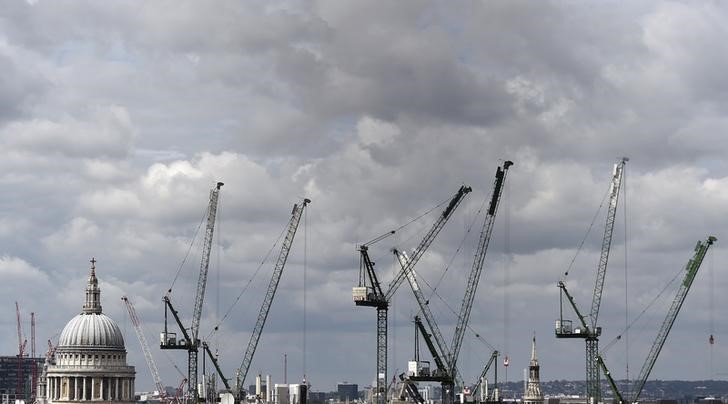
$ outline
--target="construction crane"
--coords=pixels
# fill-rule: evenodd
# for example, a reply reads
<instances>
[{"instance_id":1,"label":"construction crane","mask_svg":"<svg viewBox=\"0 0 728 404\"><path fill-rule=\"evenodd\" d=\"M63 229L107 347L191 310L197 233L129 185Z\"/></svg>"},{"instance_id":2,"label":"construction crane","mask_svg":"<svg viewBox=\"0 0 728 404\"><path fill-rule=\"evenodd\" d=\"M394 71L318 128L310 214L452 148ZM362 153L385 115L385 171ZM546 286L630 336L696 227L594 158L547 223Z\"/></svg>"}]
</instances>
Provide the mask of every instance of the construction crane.
<instances>
[{"instance_id":1,"label":"construction crane","mask_svg":"<svg viewBox=\"0 0 728 404\"><path fill-rule=\"evenodd\" d=\"M694 249L694 255L689 260L685 267L685 274L666 316L660 328L636 380L633 395L630 401L632 403L637 403L647 379L653 368L670 331L682 306L705 256L709 248L718 239L713 236L708 236L705 242L698 241ZM611 376L602 357L600 355L598 359L602 369L607 376L610 386L618 400L618 403L624 403L624 399Z\"/></svg>"},{"instance_id":2,"label":"construction crane","mask_svg":"<svg viewBox=\"0 0 728 404\"><path fill-rule=\"evenodd\" d=\"M35 316L34 312L31 312L31 371L31 403L35 402L37 394L37 364L35 360L36 356L36 349L35 326L36 328L35 320Z\"/></svg>"},{"instance_id":3,"label":"construction crane","mask_svg":"<svg viewBox=\"0 0 728 404\"><path fill-rule=\"evenodd\" d=\"M217 356L212 353L206 341L202 341L203 350L207 353L209 358L213 364L217 373L220 377L227 391L232 391L232 390L229 384L229 380L224 376L217 360Z\"/></svg>"},{"instance_id":4,"label":"construction crane","mask_svg":"<svg viewBox=\"0 0 728 404\"><path fill-rule=\"evenodd\" d=\"M481 393L481 398L480 402L495 402L499 401L498 392L498 387L497 366L494 367L494 386L492 394L489 394L486 376L492 364L496 362L499 355L498 351L494 349L489 360L486 364L480 376L472 389L472 395L475 396L480 389Z\"/></svg>"},{"instance_id":5,"label":"construction crane","mask_svg":"<svg viewBox=\"0 0 728 404\"><path fill-rule=\"evenodd\" d=\"M25 351L27 344L27 339L24 339L23 335L20 312L18 303L15 301L16 310L18 345L18 358L17 375L16 396L16 400L24 400L25 395L24 364L25 360L24 359L27 354Z\"/></svg>"},{"instance_id":6,"label":"construction crane","mask_svg":"<svg viewBox=\"0 0 728 404\"><path fill-rule=\"evenodd\" d=\"M240 397L244 391L243 385L253 358L271 306L282 274L297 230L303 213L306 206L312 201L306 198L299 204L294 204L285 237L275 265L273 271L257 320L244 355L242 363L238 370L238 377L236 381L236 394Z\"/></svg>"},{"instance_id":7,"label":"construction crane","mask_svg":"<svg viewBox=\"0 0 728 404\"><path fill-rule=\"evenodd\" d=\"M190 330L188 334L179 317L178 312L173 308L170 296L171 288L163 298L165 306L165 323L160 345L160 349L177 349L188 350L188 397L196 403L199 397L197 381L199 342L198 335L204 297L206 287L210 253L212 245L220 189L224 184L218 181L216 185L210 192L209 202L207 210L207 219L197 287ZM172 312L179 327L185 338L183 341L177 341L175 333L169 333L167 326L167 308Z\"/></svg>"},{"instance_id":8,"label":"construction crane","mask_svg":"<svg viewBox=\"0 0 728 404\"><path fill-rule=\"evenodd\" d=\"M122 296L121 299L125 304L141 347L149 369L156 387L159 392L161 398L164 399L166 391L163 384L157 367L150 350L142 328L142 323L133 305L127 296Z\"/></svg>"},{"instance_id":9,"label":"construction crane","mask_svg":"<svg viewBox=\"0 0 728 404\"><path fill-rule=\"evenodd\" d=\"M429 302L417 284L416 274L413 269L409 271L406 276L422 313L427 323L433 339L438 350L438 355L448 364L445 374L449 376L448 380L442 382L444 404L454 401L454 386L457 379L457 360L469 318L472 306L482 270L485 256L488 247L508 168L514 164L510 161L505 161L502 167L497 168L489 207L482 228L473 266L470 273L456 328L450 349L446 345L429 307ZM408 262L407 256L395 249L394 252L398 259L403 270Z\"/></svg>"},{"instance_id":10,"label":"construction crane","mask_svg":"<svg viewBox=\"0 0 728 404\"><path fill-rule=\"evenodd\" d=\"M45 402L45 397L47 393L47 372L48 366L54 364L54 356L57 346L53 345L50 339L47 341L48 347L47 351L45 355L45 359L41 373L41 375L38 386L40 394L37 394L36 400L33 403Z\"/></svg>"},{"instance_id":11,"label":"construction crane","mask_svg":"<svg viewBox=\"0 0 728 404\"><path fill-rule=\"evenodd\" d=\"M597 272L590 313L590 320L587 324L585 319L579 316L583 328L572 329L571 321L563 319L563 311L560 309L560 317L557 321L555 333L557 338L581 338L585 340L586 346L586 391L588 404L595 404L601 401L600 378L600 366L598 362L598 341L601 334L601 328L597 324L608 260L612 239L617 207L625 164L629 159L624 157L614 165L610 187L607 215ZM558 285L561 290L567 293L563 281L559 281ZM569 298L575 310L577 309L570 294Z\"/></svg>"},{"instance_id":12,"label":"construction crane","mask_svg":"<svg viewBox=\"0 0 728 404\"><path fill-rule=\"evenodd\" d=\"M376 389L375 393L379 404L384 404L386 397L385 385L387 378L387 314L390 300L399 286L408 275L414 266L429 247L466 195L471 192L471 188L463 185L452 198L445 209L435 222L413 253L411 257L391 281L386 292L383 291L372 262L368 254L369 246L391 235L394 231L386 233L359 247L360 257L359 285L353 288L353 300L357 306L373 307L377 309L377 368Z\"/></svg>"},{"instance_id":13,"label":"construction crane","mask_svg":"<svg viewBox=\"0 0 728 404\"><path fill-rule=\"evenodd\" d=\"M475 295L481 275L485 257L491 237L494 223L508 169L514 163L511 161L504 161L502 168L498 167L496 172L492 195L488 210L484 220L475 257L468 280L457 324L451 345L449 362L452 374L455 376L456 366L465 331L467 327Z\"/></svg>"}]
</instances>

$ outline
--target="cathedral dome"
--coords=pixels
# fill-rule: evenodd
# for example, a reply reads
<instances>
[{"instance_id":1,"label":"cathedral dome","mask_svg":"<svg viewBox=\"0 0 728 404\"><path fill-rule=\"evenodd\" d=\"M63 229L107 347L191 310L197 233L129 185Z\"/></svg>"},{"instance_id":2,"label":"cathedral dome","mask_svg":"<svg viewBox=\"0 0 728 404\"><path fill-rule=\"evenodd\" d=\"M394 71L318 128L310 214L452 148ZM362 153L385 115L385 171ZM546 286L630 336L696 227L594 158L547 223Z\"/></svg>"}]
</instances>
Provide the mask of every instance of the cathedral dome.
<instances>
[{"instance_id":1,"label":"cathedral dome","mask_svg":"<svg viewBox=\"0 0 728 404\"><path fill-rule=\"evenodd\" d=\"M95 271L95 259L91 259L92 267L87 283L86 296L82 312L69 321L61 332L58 344L59 348L84 349L88 348L97 349L119 349L124 350L124 340L120 328L114 320L102 313L100 290Z\"/></svg>"},{"instance_id":2,"label":"cathedral dome","mask_svg":"<svg viewBox=\"0 0 728 404\"><path fill-rule=\"evenodd\" d=\"M67 323L60 335L59 340L59 348L100 348L105 349L112 348L124 349L124 342L121 330L114 320L107 316L101 313L83 313L76 316Z\"/></svg>"}]
</instances>

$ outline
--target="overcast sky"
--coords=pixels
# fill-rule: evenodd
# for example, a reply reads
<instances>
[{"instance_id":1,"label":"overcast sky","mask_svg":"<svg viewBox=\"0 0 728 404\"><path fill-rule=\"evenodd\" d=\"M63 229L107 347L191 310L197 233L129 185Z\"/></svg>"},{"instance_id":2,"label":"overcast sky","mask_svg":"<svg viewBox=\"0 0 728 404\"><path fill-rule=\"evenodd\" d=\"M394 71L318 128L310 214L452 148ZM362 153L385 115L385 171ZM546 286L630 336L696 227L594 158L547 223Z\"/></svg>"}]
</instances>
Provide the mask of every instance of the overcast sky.
<instances>
[{"instance_id":1,"label":"overcast sky","mask_svg":"<svg viewBox=\"0 0 728 404\"><path fill-rule=\"evenodd\" d=\"M193 240L215 181L224 181L200 336L207 336L232 305L230 314L209 341L220 352L222 368L231 379L240 365L275 261L262 262L289 220L292 205L306 196L312 200L300 227L246 383L266 372L281 383L287 354L289 383L300 381L305 373L314 390L332 391L342 380L368 386L375 378L375 311L353 305L350 289L359 281L356 245L410 221L450 197L464 183L474 188L417 267L446 341L450 341L470 266L482 218L476 212L490 194L495 168L505 160L513 160L460 359L460 369L467 382L474 382L494 347L510 357L509 369L499 368L500 379L521 380L535 332L543 380L584 379L584 346L582 340L555 340L553 327L559 311L558 282L563 276L596 214L596 219L566 281L584 313L590 305L606 212L598 208L608 190L612 166L622 156L629 156L600 315L603 348L683 269L697 240L717 237L653 372L654 379L724 379L728 373L725 275L728 192L728 101L727 4L723 2L519 1L397 2L345 1L94 1L0 0L0 288L3 355L16 355L14 301L21 307L26 335L30 335L29 312L36 312L38 355L81 308L91 257L96 257L104 312L116 320L124 332L130 363L136 366L138 390L154 386L121 298L127 294L141 316L165 385L178 385L187 354L156 348L163 321L162 295L173 285L172 298L187 322L191 315L201 247ZM675 292L673 286L605 355L616 378L635 378ZM389 377L404 370L414 354L412 317L418 310L406 283L396 294L390 313ZM382 281L388 283L395 268L389 248L413 249L435 219L438 209L370 248Z\"/></svg>"}]
</instances>

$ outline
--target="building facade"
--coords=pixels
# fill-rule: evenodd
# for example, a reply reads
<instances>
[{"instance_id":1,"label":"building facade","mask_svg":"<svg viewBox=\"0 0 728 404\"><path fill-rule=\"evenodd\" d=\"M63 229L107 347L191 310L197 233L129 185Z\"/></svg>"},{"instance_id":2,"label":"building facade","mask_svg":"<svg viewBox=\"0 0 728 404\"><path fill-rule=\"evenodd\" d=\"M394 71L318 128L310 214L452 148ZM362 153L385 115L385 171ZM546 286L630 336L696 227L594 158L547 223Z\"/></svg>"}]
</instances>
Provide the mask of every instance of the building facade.
<instances>
[{"instance_id":1,"label":"building facade","mask_svg":"<svg viewBox=\"0 0 728 404\"><path fill-rule=\"evenodd\" d=\"M83 311L68 322L61 333L55 355L55 363L47 365L44 396L48 403L93 403L112 402L120 404L135 404L134 394L135 368L126 363L126 351L122 333L116 322L102 313L101 296L95 271L95 259L91 259L92 265L87 285Z\"/></svg>"},{"instance_id":2,"label":"building facade","mask_svg":"<svg viewBox=\"0 0 728 404\"><path fill-rule=\"evenodd\" d=\"M359 398L358 385L352 383L344 382L337 385L337 397L338 401L342 402L353 401L357 400Z\"/></svg>"}]
</instances>

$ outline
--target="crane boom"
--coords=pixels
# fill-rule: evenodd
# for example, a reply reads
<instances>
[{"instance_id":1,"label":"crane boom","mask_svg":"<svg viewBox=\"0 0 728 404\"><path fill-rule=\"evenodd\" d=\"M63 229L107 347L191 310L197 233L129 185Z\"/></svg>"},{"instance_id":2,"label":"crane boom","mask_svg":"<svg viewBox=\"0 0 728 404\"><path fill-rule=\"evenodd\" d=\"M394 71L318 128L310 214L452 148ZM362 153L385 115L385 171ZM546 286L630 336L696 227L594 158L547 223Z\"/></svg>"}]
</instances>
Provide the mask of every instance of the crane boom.
<instances>
[{"instance_id":1,"label":"crane boom","mask_svg":"<svg viewBox=\"0 0 728 404\"><path fill-rule=\"evenodd\" d=\"M430 230L425 236L413 253L406 267L402 268L391 282L385 295L385 299L389 301L403 281L405 277L418 261L434 240L451 216L452 214L462 201L464 196L473 190L469 186L462 185L456 194Z\"/></svg>"},{"instance_id":2,"label":"crane boom","mask_svg":"<svg viewBox=\"0 0 728 404\"><path fill-rule=\"evenodd\" d=\"M288 229L275 265L271 279L259 313L257 321L251 336L241 365L239 369L241 377L238 379L236 388L239 395L240 394L259 340L264 326L284 268L295 235L302 215L305 207L312 201L305 198L301 204L294 204L291 217L288 225Z\"/></svg>"},{"instance_id":3,"label":"crane boom","mask_svg":"<svg viewBox=\"0 0 728 404\"><path fill-rule=\"evenodd\" d=\"M488 211L485 217L474 261L468 280L457 324L453 338L450 351L451 356L448 361L453 372L456 366L464 335L469 319L475 295L481 275L485 257L488 248L492 233L496 215L507 173L509 167L513 165L513 161L505 161L502 168L498 167L496 171L492 195Z\"/></svg>"},{"instance_id":4,"label":"crane boom","mask_svg":"<svg viewBox=\"0 0 728 404\"><path fill-rule=\"evenodd\" d=\"M208 343L202 340L202 346L215 368L217 373L220 377L225 387L229 391L231 391L231 388L229 384L229 380L225 377L220 367L217 359L210 349Z\"/></svg>"},{"instance_id":5,"label":"crane boom","mask_svg":"<svg viewBox=\"0 0 728 404\"><path fill-rule=\"evenodd\" d=\"M18 356L17 377L16 396L16 400L24 400L24 363L25 349L27 341L23 339L23 334L22 330L21 317L18 303L15 301L16 311L17 324L18 346Z\"/></svg>"},{"instance_id":6,"label":"crane boom","mask_svg":"<svg viewBox=\"0 0 728 404\"><path fill-rule=\"evenodd\" d=\"M472 390L472 395L475 396L480 388L481 382L486 376L490 368L499 355L499 351L495 350L494 349L489 360L484 367L478 380ZM496 387L497 385L497 375L495 379ZM495 369L497 373L497 365Z\"/></svg>"},{"instance_id":7,"label":"crane boom","mask_svg":"<svg viewBox=\"0 0 728 404\"><path fill-rule=\"evenodd\" d=\"M192 323L190 328L192 339L196 341L198 336L200 322L205 291L206 287L210 253L212 245L215 222L220 188L225 184L218 182L215 187L210 192L210 200L208 210L207 220L203 245L203 249L201 257L200 269L197 286L195 301L193 308Z\"/></svg>"},{"instance_id":8,"label":"crane boom","mask_svg":"<svg viewBox=\"0 0 728 404\"><path fill-rule=\"evenodd\" d=\"M666 317L661 327L639 374L632 402L636 402L640 394L663 346L670 331L681 308L688 292L700 267L709 247L718 239L713 236L709 236L705 242L698 241L694 249L695 253L688 262L685 268L686 273Z\"/></svg>"},{"instance_id":9,"label":"crane boom","mask_svg":"<svg viewBox=\"0 0 728 404\"><path fill-rule=\"evenodd\" d=\"M33 364L31 368L31 398L30 402L35 402L37 397L37 366L35 362L36 354L35 317L34 312L31 312L31 356Z\"/></svg>"},{"instance_id":10,"label":"crane boom","mask_svg":"<svg viewBox=\"0 0 728 404\"><path fill-rule=\"evenodd\" d=\"M127 296L122 296L121 299L125 304L133 325L136 334L141 346L148 366L156 387L158 390L160 395L165 395L165 390L159 372L150 350L146 339L142 329L141 320L137 314L135 309L131 302Z\"/></svg>"},{"instance_id":11,"label":"crane boom","mask_svg":"<svg viewBox=\"0 0 728 404\"><path fill-rule=\"evenodd\" d=\"M616 384L616 383L606 365L601 355L597 355L597 361L601 368L614 394L617 401L616 404L624 404L624 399Z\"/></svg>"},{"instance_id":12,"label":"crane boom","mask_svg":"<svg viewBox=\"0 0 728 404\"><path fill-rule=\"evenodd\" d=\"M610 196L606 222L602 244L591 308L590 315L592 328L596 327L601 300L608 260L610 250L618 200L620 191L624 166L628 158L624 157L614 166L610 192Z\"/></svg>"},{"instance_id":13,"label":"crane boom","mask_svg":"<svg viewBox=\"0 0 728 404\"><path fill-rule=\"evenodd\" d=\"M442 361L444 365L441 370L448 372L452 369L448 360L450 353L442 335L429 307L429 302L424 295L418 284L415 271L412 268L407 275L407 280L420 307L420 309L428 325L436 346L430 347L431 342L427 344L439 368ZM402 269L406 267L409 260L406 252L400 252L396 249L393 249ZM419 328L422 324L418 316L415 316L415 322ZM428 332L422 326L421 331L424 337ZM431 339L425 338L427 342Z\"/></svg>"},{"instance_id":14,"label":"crane boom","mask_svg":"<svg viewBox=\"0 0 728 404\"><path fill-rule=\"evenodd\" d=\"M419 316L415 316L414 321L417 329L422 336L438 368L438 371L447 373L449 369L449 365L445 361L445 357L440 354L435 346L432 342L431 336L425 328Z\"/></svg>"}]
</instances>

